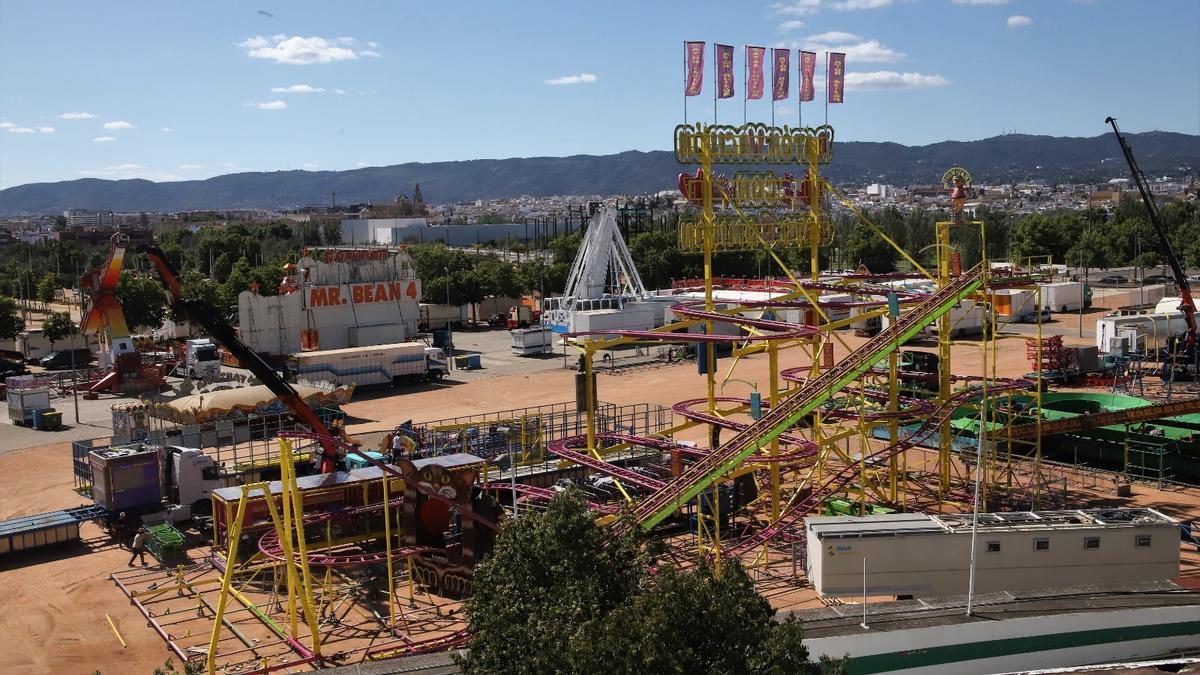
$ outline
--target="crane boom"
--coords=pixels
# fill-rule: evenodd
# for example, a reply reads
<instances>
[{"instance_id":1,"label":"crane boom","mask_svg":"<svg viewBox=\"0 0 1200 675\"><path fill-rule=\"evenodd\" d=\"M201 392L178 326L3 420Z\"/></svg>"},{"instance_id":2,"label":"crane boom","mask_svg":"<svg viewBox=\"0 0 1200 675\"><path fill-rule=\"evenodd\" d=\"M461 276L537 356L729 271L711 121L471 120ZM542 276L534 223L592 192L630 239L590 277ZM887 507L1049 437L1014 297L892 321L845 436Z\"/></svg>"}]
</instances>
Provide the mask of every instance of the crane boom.
<instances>
[{"instance_id":1,"label":"crane boom","mask_svg":"<svg viewBox=\"0 0 1200 675\"><path fill-rule=\"evenodd\" d=\"M1157 234L1181 295L1180 309L1184 315L1187 326L1185 345L1189 351L1195 346L1197 333L1196 308L1185 272L1170 242L1156 204L1151 194L1144 175L1138 166L1131 149L1120 132L1114 117L1108 116L1104 122L1110 124L1119 143L1141 197Z\"/></svg>"},{"instance_id":2,"label":"crane boom","mask_svg":"<svg viewBox=\"0 0 1200 675\"><path fill-rule=\"evenodd\" d=\"M321 439L332 438L332 434L294 388L287 382L259 355L242 342L231 325L206 301L183 297L180 279L158 246L150 246L145 249L146 256L156 269L163 284L171 295L172 308L188 317L190 321L202 326L215 341L227 349L238 359L239 363L245 367L292 411L302 423ZM321 466L322 473L333 473L336 469L338 444L329 440L318 440L322 447Z\"/></svg>"}]
</instances>

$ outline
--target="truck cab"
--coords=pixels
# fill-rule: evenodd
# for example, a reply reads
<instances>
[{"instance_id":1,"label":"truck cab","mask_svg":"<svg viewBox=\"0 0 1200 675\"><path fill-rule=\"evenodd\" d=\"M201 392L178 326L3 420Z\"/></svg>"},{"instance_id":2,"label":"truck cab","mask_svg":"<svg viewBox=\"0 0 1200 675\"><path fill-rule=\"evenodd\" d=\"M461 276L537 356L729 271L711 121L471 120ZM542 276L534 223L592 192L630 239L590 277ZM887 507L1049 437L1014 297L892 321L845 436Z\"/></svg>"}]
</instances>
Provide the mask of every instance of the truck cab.
<instances>
[{"instance_id":1,"label":"truck cab","mask_svg":"<svg viewBox=\"0 0 1200 675\"><path fill-rule=\"evenodd\" d=\"M208 338L187 340L184 368L183 366L184 376L194 379L213 379L219 374L221 365L219 351L217 345Z\"/></svg>"},{"instance_id":2,"label":"truck cab","mask_svg":"<svg viewBox=\"0 0 1200 675\"><path fill-rule=\"evenodd\" d=\"M424 351L427 365L426 375L426 379L431 380L440 380L448 374L448 363L443 349L439 347L426 347Z\"/></svg>"}]
</instances>

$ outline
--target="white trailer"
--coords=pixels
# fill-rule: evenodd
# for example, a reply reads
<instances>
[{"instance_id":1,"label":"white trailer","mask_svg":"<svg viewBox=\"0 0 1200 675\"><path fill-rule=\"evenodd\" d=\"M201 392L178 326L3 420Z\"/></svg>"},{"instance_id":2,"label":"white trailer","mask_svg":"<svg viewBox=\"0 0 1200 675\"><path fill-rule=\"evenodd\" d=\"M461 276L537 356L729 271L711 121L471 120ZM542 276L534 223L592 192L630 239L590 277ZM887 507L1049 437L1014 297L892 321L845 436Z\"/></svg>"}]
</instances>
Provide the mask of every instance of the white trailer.
<instances>
[{"instance_id":1,"label":"white trailer","mask_svg":"<svg viewBox=\"0 0 1200 675\"><path fill-rule=\"evenodd\" d=\"M510 348L512 353L521 356L526 356L542 354L552 352L553 348L553 338L554 334L549 328L539 327L529 327L531 328L515 329L510 332Z\"/></svg>"},{"instance_id":2,"label":"white trailer","mask_svg":"<svg viewBox=\"0 0 1200 675\"><path fill-rule=\"evenodd\" d=\"M1084 302L1083 282L1075 282L1065 281L1040 284L1042 305L1054 312L1067 312L1079 310Z\"/></svg>"},{"instance_id":3,"label":"white trailer","mask_svg":"<svg viewBox=\"0 0 1200 675\"><path fill-rule=\"evenodd\" d=\"M1136 330L1143 336L1145 347L1158 348L1165 347L1167 338L1184 332L1188 328L1183 313L1171 312L1108 317L1096 320L1096 345L1102 353L1122 354L1134 348L1130 341L1122 337L1123 331Z\"/></svg>"},{"instance_id":4,"label":"white trailer","mask_svg":"<svg viewBox=\"0 0 1200 675\"><path fill-rule=\"evenodd\" d=\"M419 341L393 344L296 353L289 360L289 371L293 379L323 380L339 384L352 384L358 386L382 384L396 384L439 379L445 375L447 369L440 349L427 347Z\"/></svg>"},{"instance_id":5,"label":"white trailer","mask_svg":"<svg viewBox=\"0 0 1200 675\"><path fill-rule=\"evenodd\" d=\"M419 319L418 326L421 330L444 329L448 323L453 327L465 325L468 320L468 305L453 305L421 303L419 307Z\"/></svg>"}]
</instances>

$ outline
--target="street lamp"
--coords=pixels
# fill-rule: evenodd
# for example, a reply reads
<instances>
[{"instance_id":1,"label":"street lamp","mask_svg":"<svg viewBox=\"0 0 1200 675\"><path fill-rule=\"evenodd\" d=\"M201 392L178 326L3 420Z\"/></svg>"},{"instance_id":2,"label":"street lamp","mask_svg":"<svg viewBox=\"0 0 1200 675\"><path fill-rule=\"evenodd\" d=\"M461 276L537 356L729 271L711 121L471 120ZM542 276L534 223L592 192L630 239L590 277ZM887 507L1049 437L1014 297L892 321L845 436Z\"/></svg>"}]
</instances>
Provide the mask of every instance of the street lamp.
<instances>
[{"instance_id":1,"label":"street lamp","mask_svg":"<svg viewBox=\"0 0 1200 675\"><path fill-rule=\"evenodd\" d=\"M446 276L446 336L447 358L447 368L452 369L453 353L453 345L450 312L450 292L451 284L450 271L447 265L444 269Z\"/></svg>"}]
</instances>

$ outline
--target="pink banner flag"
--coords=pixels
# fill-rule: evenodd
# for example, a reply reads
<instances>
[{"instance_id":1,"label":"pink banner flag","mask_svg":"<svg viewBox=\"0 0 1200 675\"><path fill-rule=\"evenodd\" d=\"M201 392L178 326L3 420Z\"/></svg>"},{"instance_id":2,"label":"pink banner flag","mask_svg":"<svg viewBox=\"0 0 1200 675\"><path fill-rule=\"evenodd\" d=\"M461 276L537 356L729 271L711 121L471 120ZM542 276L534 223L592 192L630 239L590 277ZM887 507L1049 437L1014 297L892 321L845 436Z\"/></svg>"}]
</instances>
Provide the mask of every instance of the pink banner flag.
<instances>
[{"instance_id":1,"label":"pink banner flag","mask_svg":"<svg viewBox=\"0 0 1200 675\"><path fill-rule=\"evenodd\" d=\"M746 46L746 60L748 71L746 94L746 99L761 99L764 92L764 73L763 64L765 56L765 47Z\"/></svg>"},{"instance_id":2,"label":"pink banner flag","mask_svg":"<svg viewBox=\"0 0 1200 675\"><path fill-rule=\"evenodd\" d=\"M828 80L827 86L829 103L843 103L844 99L845 69L845 53L829 53L829 63L827 76Z\"/></svg>"},{"instance_id":3,"label":"pink banner flag","mask_svg":"<svg viewBox=\"0 0 1200 675\"><path fill-rule=\"evenodd\" d=\"M789 94L790 70L790 49L773 49L773 101L777 101L787 99Z\"/></svg>"},{"instance_id":4,"label":"pink banner flag","mask_svg":"<svg viewBox=\"0 0 1200 675\"><path fill-rule=\"evenodd\" d=\"M685 96L695 96L701 94L703 82L704 58L705 42L685 42L685 54L687 69L687 79L685 85Z\"/></svg>"},{"instance_id":5,"label":"pink banner flag","mask_svg":"<svg viewBox=\"0 0 1200 675\"><path fill-rule=\"evenodd\" d=\"M801 77L800 88L800 102L807 102L813 101L815 96L814 79L814 75L816 63L816 52L800 51L800 73Z\"/></svg>"},{"instance_id":6,"label":"pink banner flag","mask_svg":"<svg viewBox=\"0 0 1200 675\"><path fill-rule=\"evenodd\" d=\"M718 89L717 98L730 98L734 96L734 46L715 44Z\"/></svg>"}]
</instances>

